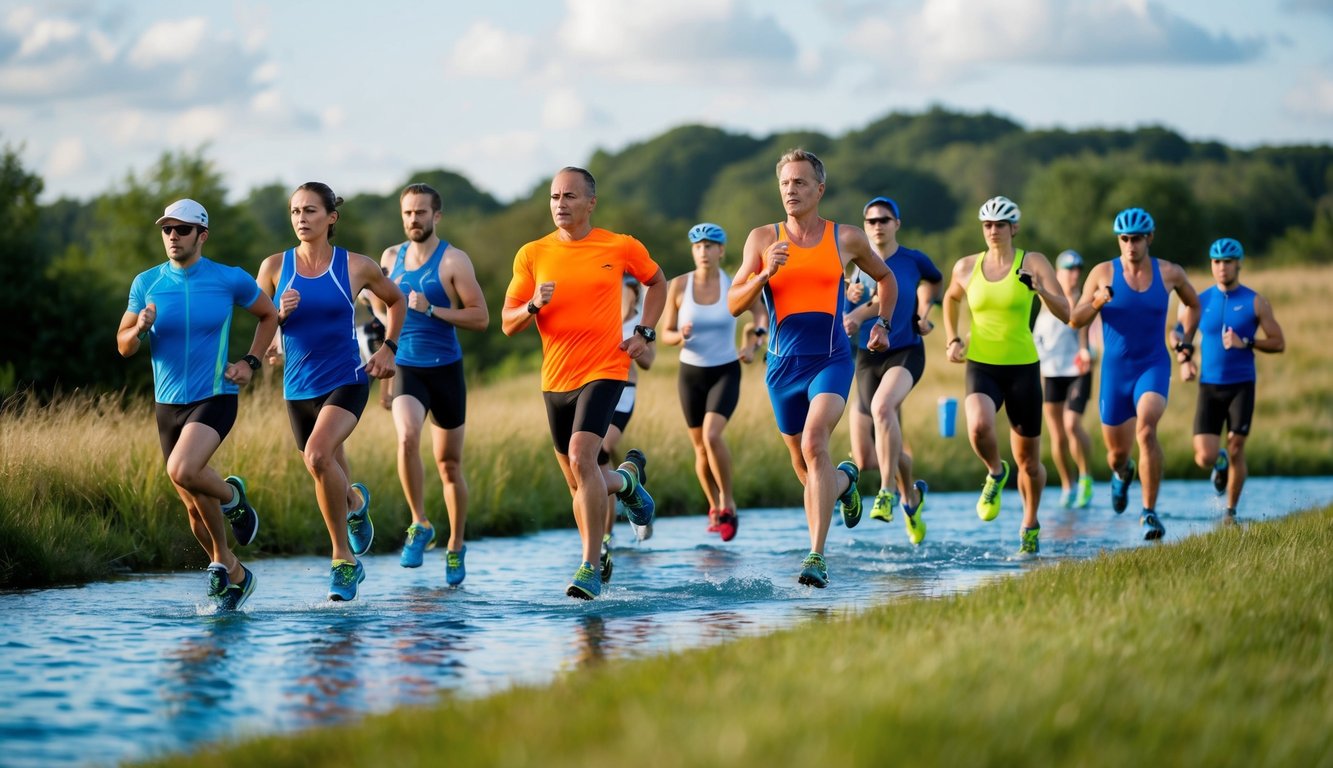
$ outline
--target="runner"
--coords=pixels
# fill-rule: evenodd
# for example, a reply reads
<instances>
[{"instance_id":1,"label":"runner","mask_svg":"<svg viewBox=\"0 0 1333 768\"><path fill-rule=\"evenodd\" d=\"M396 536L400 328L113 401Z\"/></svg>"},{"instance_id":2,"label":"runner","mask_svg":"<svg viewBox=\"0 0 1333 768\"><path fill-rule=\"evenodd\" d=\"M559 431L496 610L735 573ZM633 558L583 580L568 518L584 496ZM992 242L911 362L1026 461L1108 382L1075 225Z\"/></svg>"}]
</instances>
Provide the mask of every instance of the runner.
<instances>
[{"instance_id":1,"label":"runner","mask_svg":"<svg viewBox=\"0 0 1333 768\"><path fill-rule=\"evenodd\" d=\"M1018 471L1018 487L1024 508L1017 558L1030 558L1039 555L1040 525L1038 512L1047 474L1040 457L1041 415L1041 386L1038 356L1030 325L1036 298L1062 322L1069 318L1069 306L1046 256L1014 248L1013 239L1018 230L1021 211L1011 199L1001 196L986 201L978 212L988 250L962 258L955 266L943 303L949 361L966 364L967 394L965 404L971 446L988 471L975 511L984 522L996 519L1001 511L1001 493L1010 475L1010 464L1000 458L995 415L1003 405L1010 424L1010 446ZM971 313L970 341L958 335L960 304L965 298Z\"/></svg>"},{"instance_id":2,"label":"runner","mask_svg":"<svg viewBox=\"0 0 1333 768\"><path fill-rule=\"evenodd\" d=\"M510 337L535 323L543 344L542 387L556 457L573 497L572 510L582 539L582 561L565 593L574 598L593 599L601 593L600 555L605 527L605 497L614 492L625 505L631 524L641 529L653 522L655 504L646 489L645 456L633 448L616 471L603 472L596 460L633 361L645 354L656 339L654 327L662 312L667 287L661 271L638 239L593 227L590 219L597 203L595 178L587 170L570 166L559 171L551 182L549 204L556 231L525 245L517 252L502 314L502 330ZM647 286L642 319L629 340L622 337L622 292L625 273Z\"/></svg>"},{"instance_id":3,"label":"runner","mask_svg":"<svg viewBox=\"0 0 1333 768\"><path fill-rule=\"evenodd\" d=\"M488 310L468 253L440 239L436 229L442 216L442 196L428 184L409 184L400 194L401 215L408 241L383 251L380 266L407 297L407 309L395 359L398 373L393 379L393 414L397 435L398 473L412 517L400 558L401 567L421 567L426 549L434 547L438 536L427 513L420 445L426 414L430 412L433 456L442 484L443 497L449 521L445 577L448 586L459 586L466 577L464 536L467 517L468 489L462 464L467 396L462 355L455 328L483 332L489 324Z\"/></svg>"},{"instance_id":4,"label":"runner","mask_svg":"<svg viewBox=\"0 0 1333 768\"><path fill-rule=\"evenodd\" d=\"M732 458L723 433L740 399L741 362L752 363L761 338L767 333L768 316L757 299L750 308L753 326L740 350L736 343L736 319L729 311L725 300L732 281L721 269L727 239L725 231L714 223L698 223L687 232L696 269L672 279L668 291L662 343L682 346L677 390L694 453L694 471L709 505L709 532L717 532L724 542L733 540L740 524L732 486Z\"/></svg>"},{"instance_id":5,"label":"runner","mask_svg":"<svg viewBox=\"0 0 1333 768\"><path fill-rule=\"evenodd\" d=\"M1095 265L1088 275L1079 304L1071 315L1070 324L1077 329L1087 326L1100 313L1103 330L1103 352L1099 392L1099 407L1111 478L1112 509L1118 514L1126 510L1135 467L1130 451L1138 443L1143 504L1140 520L1145 540L1160 539L1166 531L1155 509L1162 473L1162 451L1156 431L1167 404L1172 364L1164 341L1170 293L1174 291L1186 308L1183 338L1192 338L1198 322L1198 297L1181 266L1149 256L1156 225L1150 214L1141 208L1128 208L1117 214L1112 227L1119 241L1120 258ZM1176 344L1177 359L1184 364L1192 358L1193 344Z\"/></svg>"},{"instance_id":6,"label":"runner","mask_svg":"<svg viewBox=\"0 0 1333 768\"><path fill-rule=\"evenodd\" d=\"M310 181L297 188L290 200L289 215L300 245L264 259L257 277L258 286L269 296L277 296L284 357L284 396L295 443L314 482L315 496L333 547L328 599L336 601L354 600L366 572L358 557L370 549L374 532L370 511L370 492L363 483L351 483L344 443L356 427L369 395L369 378L392 378L398 338L404 322L405 305L402 294L372 259L331 244L343 201L324 183ZM388 320L383 345L362 365L355 335L355 297L367 287L387 306Z\"/></svg>"},{"instance_id":7,"label":"runner","mask_svg":"<svg viewBox=\"0 0 1333 768\"><path fill-rule=\"evenodd\" d=\"M809 532L810 552L802 561L798 582L822 589L830 582L824 550L835 500L849 529L860 522L862 510L857 464L847 460L833 467L829 446L830 435L842 416L855 368L843 327L844 275L848 262L853 262L877 282L882 305L868 344L872 350L884 349L891 334L890 314L898 296L893 274L875 254L862 230L821 218L818 208L826 188L824 164L813 153L797 148L786 153L777 163L779 189L786 215L785 221L754 228L747 237L742 263L728 292L728 305L733 317L747 311L762 294L773 327L767 351L767 384L778 427L804 491L803 503Z\"/></svg>"},{"instance_id":8,"label":"runner","mask_svg":"<svg viewBox=\"0 0 1333 768\"><path fill-rule=\"evenodd\" d=\"M169 478L186 508L191 531L209 557L207 595L222 610L239 610L254 590L258 578L237 559L227 540L224 519L229 522L238 547L253 543L259 528L259 517L248 499L245 480L237 476L221 477L208 463L233 426L237 413L239 388L249 383L277 329L277 310L243 269L220 265L201 254L209 233L209 216L202 205L188 198L171 203L158 220L168 261L138 275L132 283L127 307L117 331L118 352L127 358L137 353L144 339L150 339L158 432ZM236 362L227 363L230 326L234 306L242 307L259 319L249 351Z\"/></svg>"}]
</instances>

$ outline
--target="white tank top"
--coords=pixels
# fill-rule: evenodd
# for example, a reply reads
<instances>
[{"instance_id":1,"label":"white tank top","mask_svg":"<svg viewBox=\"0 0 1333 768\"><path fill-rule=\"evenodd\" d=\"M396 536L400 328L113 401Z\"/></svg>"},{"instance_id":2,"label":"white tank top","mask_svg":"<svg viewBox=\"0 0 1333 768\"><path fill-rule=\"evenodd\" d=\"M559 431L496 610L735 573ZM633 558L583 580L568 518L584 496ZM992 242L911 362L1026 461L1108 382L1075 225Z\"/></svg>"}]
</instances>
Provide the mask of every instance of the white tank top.
<instances>
[{"instance_id":1,"label":"white tank top","mask_svg":"<svg viewBox=\"0 0 1333 768\"><path fill-rule=\"evenodd\" d=\"M1075 360L1079 347L1078 332L1057 318L1043 305L1033 327L1033 337L1039 356L1041 374L1046 377L1070 377L1079 375Z\"/></svg>"},{"instance_id":2,"label":"white tank top","mask_svg":"<svg viewBox=\"0 0 1333 768\"><path fill-rule=\"evenodd\" d=\"M738 359L735 337L736 331L736 318L731 315L725 300L731 281L725 272L719 272L720 283L719 298L714 304L700 305L694 299L693 272L687 275L678 317L678 328L687 324L693 324L690 338L685 341L680 357L680 362L698 367L711 367L730 363Z\"/></svg>"}]
</instances>

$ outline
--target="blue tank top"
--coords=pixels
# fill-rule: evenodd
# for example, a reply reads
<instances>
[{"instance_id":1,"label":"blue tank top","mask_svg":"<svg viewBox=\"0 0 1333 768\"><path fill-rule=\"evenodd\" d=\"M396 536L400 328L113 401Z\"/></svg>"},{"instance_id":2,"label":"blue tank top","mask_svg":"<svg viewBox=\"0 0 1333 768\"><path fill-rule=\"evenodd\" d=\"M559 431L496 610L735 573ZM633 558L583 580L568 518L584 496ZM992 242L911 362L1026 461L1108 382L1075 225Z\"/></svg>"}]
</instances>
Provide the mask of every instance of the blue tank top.
<instances>
[{"instance_id":1,"label":"blue tank top","mask_svg":"<svg viewBox=\"0 0 1333 768\"><path fill-rule=\"evenodd\" d=\"M436 367L456 362L462 355L455 328L452 324L409 308L402 328L396 359L397 364L420 367ZM408 243L401 245L389 277L400 286L405 297L411 290L423 294L429 303L437 307L450 308L451 302L439 276L441 260L449 244L442 240L430 257L417 269L407 270L405 265Z\"/></svg>"},{"instance_id":2,"label":"blue tank top","mask_svg":"<svg viewBox=\"0 0 1333 768\"><path fill-rule=\"evenodd\" d=\"M1133 290L1124 279L1122 260L1113 259L1112 300L1103 306L1100 312L1103 322L1104 363L1118 365L1126 364L1137 369L1159 364L1170 366L1170 358L1165 341L1165 333L1169 296L1162 279L1158 259L1151 258L1152 282L1148 288L1141 292Z\"/></svg>"},{"instance_id":3,"label":"blue tank top","mask_svg":"<svg viewBox=\"0 0 1333 768\"><path fill-rule=\"evenodd\" d=\"M285 251L276 294L279 298L290 287L300 293L300 304L287 318L281 329L284 353L284 397L289 400L304 400L322 396L342 386L353 384L367 384L369 380L361 361L355 333L355 305L350 284L348 251L335 246L329 267L319 276L307 277L298 274L295 267L295 248Z\"/></svg>"},{"instance_id":4,"label":"blue tank top","mask_svg":"<svg viewBox=\"0 0 1333 768\"><path fill-rule=\"evenodd\" d=\"M1253 349L1243 347L1226 349L1221 341L1224 329L1229 328L1242 337L1254 339L1258 328L1258 319L1255 310L1255 291L1239 284L1234 291L1225 292L1214 286L1200 293L1201 313L1199 327L1201 338L1202 365L1200 371L1200 383L1222 385L1256 381L1256 372Z\"/></svg>"},{"instance_id":5,"label":"blue tank top","mask_svg":"<svg viewBox=\"0 0 1333 768\"><path fill-rule=\"evenodd\" d=\"M894 275L898 288L897 302L891 316L891 333L889 339L889 349L894 350L922 344L923 340L914 321L916 314L916 289L921 281L938 282L942 280L942 274L925 253L900 245L892 255L884 260ZM857 341L858 348L867 349L871 331L875 321L873 317L860 325ZM875 288L875 283L858 268L855 273L855 278L867 286L867 297ZM860 306L864 301L848 307L848 311L855 306Z\"/></svg>"},{"instance_id":6,"label":"blue tank top","mask_svg":"<svg viewBox=\"0 0 1333 768\"><path fill-rule=\"evenodd\" d=\"M678 327L688 323L693 324L691 337L685 341L680 356L680 362L698 367L712 367L737 361L738 357L735 339L736 329L736 318L730 313L725 299L732 280L724 273L719 274L720 295L716 302L706 305L698 304L694 298L694 274L690 273L686 277L678 318Z\"/></svg>"},{"instance_id":7,"label":"blue tank top","mask_svg":"<svg viewBox=\"0 0 1333 768\"><path fill-rule=\"evenodd\" d=\"M203 257L186 270L168 262L138 274L130 289L127 312L138 313L149 304L156 304L157 315L149 333L156 403L184 405L218 395L238 393L238 386L223 377L227 365L229 334L234 305L249 308L258 298L259 286L245 270L220 264Z\"/></svg>"}]
</instances>

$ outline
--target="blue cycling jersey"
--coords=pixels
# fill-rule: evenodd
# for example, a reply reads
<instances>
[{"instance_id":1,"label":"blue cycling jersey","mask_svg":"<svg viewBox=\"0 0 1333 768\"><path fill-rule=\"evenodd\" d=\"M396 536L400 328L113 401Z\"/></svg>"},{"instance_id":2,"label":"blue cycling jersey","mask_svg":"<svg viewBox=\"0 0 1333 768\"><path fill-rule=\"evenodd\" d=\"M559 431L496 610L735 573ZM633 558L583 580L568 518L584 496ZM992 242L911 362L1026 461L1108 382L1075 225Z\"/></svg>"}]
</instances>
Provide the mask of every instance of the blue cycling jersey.
<instances>
[{"instance_id":1,"label":"blue cycling jersey","mask_svg":"<svg viewBox=\"0 0 1333 768\"><path fill-rule=\"evenodd\" d=\"M419 367L436 367L456 362L462 355L455 328L452 323L408 309L398 342L397 364ZM442 258L449 244L442 240L430 257L418 269L406 269L406 253L408 246L405 242L399 249L389 276L402 290L405 296L411 291L423 294L428 302L438 308L450 308L451 303L439 275Z\"/></svg>"},{"instance_id":2,"label":"blue cycling jersey","mask_svg":"<svg viewBox=\"0 0 1333 768\"><path fill-rule=\"evenodd\" d=\"M1223 385L1256 381L1256 369L1253 349L1244 347L1225 348L1222 341L1223 332L1228 328L1243 338L1253 339L1258 329L1258 319L1255 310L1256 292L1239 284L1234 291L1225 292L1214 286L1200 293L1201 315L1199 325L1202 360L1200 371L1200 382L1204 384Z\"/></svg>"},{"instance_id":3,"label":"blue cycling jersey","mask_svg":"<svg viewBox=\"0 0 1333 768\"><path fill-rule=\"evenodd\" d=\"M922 280L936 284L942 280L942 274L927 255L923 252L900 245L892 255L884 260L894 275L898 288L898 297L891 316L891 333L889 339L889 348L894 350L921 344L922 340L916 322L916 289ZM877 284L857 268L854 279L861 281L866 288L866 298L856 303L847 302L845 313L867 302ZM875 321L874 317L861 324L856 342L859 348L866 349Z\"/></svg>"},{"instance_id":4,"label":"blue cycling jersey","mask_svg":"<svg viewBox=\"0 0 1333 768\"><path fill-rule=\"evenodd\" d=\"M163 404L184 405L218 395L238 393L239 387L223 377L228 361L228 344L233 307L249 308L259 297L259 288L253 277L243 269L222 265L202 257L194 264L184 270L169 261L137 275L130 289L127 312L138 313L151 304L156 305L156 319L149 332L156 401Z\"/></svg>"}]
</instances>

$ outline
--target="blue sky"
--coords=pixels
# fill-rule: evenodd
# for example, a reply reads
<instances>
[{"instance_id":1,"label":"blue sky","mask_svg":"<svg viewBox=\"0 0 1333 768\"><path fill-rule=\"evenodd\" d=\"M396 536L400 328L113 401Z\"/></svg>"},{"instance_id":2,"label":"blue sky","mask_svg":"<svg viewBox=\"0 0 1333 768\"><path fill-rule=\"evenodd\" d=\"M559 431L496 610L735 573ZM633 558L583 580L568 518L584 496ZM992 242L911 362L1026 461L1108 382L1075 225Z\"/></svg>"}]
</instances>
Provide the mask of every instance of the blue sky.
<instances>
[{"instance_id":1,"label":"blue sky","mask_svg":"<svg viewBox=\"0 0 1333 768\"><path fill-rule=\"evenodd\" d=\"M880 0L670 0L513 0L457 6L453 3L217 0L209 3L0 0L0 142L19 149L24 165L46 179L45 199L93 197L144 171L166 150L205 148L237 197L259 184L324 180L341 194L392 191L413 169L449 167L506 201L525 194L561 165L585 163L596 148L618 150L683 123L705 123L758 136L793 128L840 134L894 111L919 111L934 104L965 111L991 110L1033 128L1164 125L1192 139L1217 139L1236 146L1333 142L1333 0Z\"/></svg>"}]
</instances>

